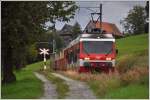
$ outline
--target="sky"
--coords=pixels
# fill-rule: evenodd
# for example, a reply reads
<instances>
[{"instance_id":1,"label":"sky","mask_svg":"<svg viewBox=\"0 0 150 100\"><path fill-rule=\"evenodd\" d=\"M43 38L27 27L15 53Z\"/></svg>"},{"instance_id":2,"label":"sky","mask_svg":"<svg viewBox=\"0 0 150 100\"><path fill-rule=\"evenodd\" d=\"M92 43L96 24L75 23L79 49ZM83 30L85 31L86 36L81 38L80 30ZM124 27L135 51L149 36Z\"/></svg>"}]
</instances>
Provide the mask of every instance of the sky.
<instances>
[{"instance_id":1,"label":"sky","mask_svg":"<svg viewBox=\"0 0 150 100\"><path fill-rule=\"evenodd\" d=\"M123 29L123 28L121 24L120 25L120 20L121 20L127 16L130 9L131 10L135 5L139 5L145 7L146 3L146 1L79 1L77 2L76 0L76 4L80 7L99 7L100 3L102 3L102 21L104 22L108 22L116 24L116 25L122 33ZM71 21L66 24L68 24L72 25L77 21L81 26L82 31L86 26L88 23L90 19L91 21L90 13L92 13L92 11L90 11L93 10L99 12L99 8L89 8L92 9L90 10L86 9L87 8L80 8L78 11L77 9L73 20L72 18ZM66 22L58 22L57 20L56 24L56 28L57 30L61 30L63 26L64 26ZM95 18L96 20L96 15Z\"/></svg>"}]
</instances>

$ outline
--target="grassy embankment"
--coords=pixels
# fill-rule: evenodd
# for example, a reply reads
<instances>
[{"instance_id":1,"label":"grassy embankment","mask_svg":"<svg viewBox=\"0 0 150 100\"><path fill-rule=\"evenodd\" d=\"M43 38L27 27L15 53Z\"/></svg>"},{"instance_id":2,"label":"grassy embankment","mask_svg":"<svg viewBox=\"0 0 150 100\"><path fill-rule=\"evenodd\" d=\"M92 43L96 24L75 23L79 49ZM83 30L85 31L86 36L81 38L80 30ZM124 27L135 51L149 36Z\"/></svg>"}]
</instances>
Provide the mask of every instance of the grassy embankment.
<instances>
[{"instance_id":1,"label":"grassy embankment","mask_svg":"<svg viewBox=\"0 0 150 100\"><path fill-rule=\"evenodd\" d=\"M17 81L10 84L8 84L2 85L2 89L1 91L3 100L4 98L6 99L10 99L8 98L15 99L25 99L40 98L43 94L44 90L43 89L43 83L35 77L34 73L32 72L36 71L40 71L39 70L42 72L44 71L40 70L40 69L44 68L41 66L43 66L43 62L40 62L36 63L29 65L25 68L23 68L23 69L19 71L15 71L15 76L16 74ZM56 90L58 93L58 98L63 98L67 95L66 94L68 91L69 90L67 85L59 78L55 77L49 73L48 74L48 79L53 82L52 83L56 84ZM49 62L48 60L47 66L49 66ZM50 71L49 69L46 71Z\"/></svg>"},{"instance_id":2,"label":"grassy embankment","mask_svg":"<svg viewBox=\"0 0 150 100\"><path fill-rule=\"evenodd\" d=\"M1 89L2 97L2 98L6 98L6 99L10 98L15 99L25 99L40 98L38 97L42 96L43 92L43 85L41 81L36 78L33 72L34 71L36 71L40 69L43 64L43 62L39 62L39 63L32 64L27 66L27 67L22 69L19 71L15 71L15 76L16 74L17 81L9 84L6 84L2 85Z\"/></svg>"},{"instance_id":3,"label":"grassy embankment","mask_svg":"<svg viewBox=\"0 0 150 100\"><path fill-rule=\"evenodd\" d=\"M120 87L117 89L112 90L108 92L105 96L105 98L138 98L143 99L148 98L149 94L149 77L148 72L149 74L148 61L148 34L145 34L141 35L133 36L121 39L116 40L119 51L119 53L117 61L117 66L116 66L121 74L121 78L120 76L121 82L122 82Z\"/></svg>"},{"instance_id":4,"label":"grassy embankment","mask_svg":"<svg viewBox=\"0 0 150 100\"><path fill-rule=\"evenodd\" d=\"M118 51L119 49L119 53L117 57L117 63L116 67L118 71L114 72L116 73L104 74L105 73L99 74L79 74L75 72L69 72L69 71L65 73L64 74L69 76L75 79L80 79L78 80L86 81L97 97L98 98L120 98L118 99L125 98L129 98L131 99L136 98L143 99L148 98L149 91L148 86L149 88L149 77L148 72L149 74L148 67L148 34L141 34L143 35L132 36L116 40Z\"/></svg>"}]
</instances>

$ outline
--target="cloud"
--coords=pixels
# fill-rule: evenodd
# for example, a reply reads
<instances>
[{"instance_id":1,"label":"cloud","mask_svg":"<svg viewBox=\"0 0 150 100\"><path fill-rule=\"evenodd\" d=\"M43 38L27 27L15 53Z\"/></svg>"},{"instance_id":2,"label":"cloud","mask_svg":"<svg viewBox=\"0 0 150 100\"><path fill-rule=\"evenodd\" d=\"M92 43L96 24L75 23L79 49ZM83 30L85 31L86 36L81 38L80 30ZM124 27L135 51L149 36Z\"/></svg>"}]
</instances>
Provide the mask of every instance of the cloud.
<instances>
[{"instance_id":1,"label":"cloud","mask_svg":"<svg viewBox=\"0 0 150 100\"><path fill-rule=\"evenodd\" d=\"M99 7L100 2L101 3L103 4L103 9L102 7L103 11L102 10L103 14L102 18L104 22L108 22L116 24L121 31L123 30L120 24L120 20L127 16L127 15L129 11L129 10L133 8L133 6L138 5L145 6L146 2L147 1L80 1L76 2L77 5L81 7ZM75 18L68 23L70 24L74 24L76 20L78 22L79 22L80 25L83 30L91 18L90 15L91 12L93 12L89 10L84 8L80 8L80 10L77 10L76 13ZM65 24L63 23L57 22L56 24L56 28L60 30L63 26L61 26ZM95 11L99 12L99 9L97 8L89 8Z\"/></svg>"}]
</instances>

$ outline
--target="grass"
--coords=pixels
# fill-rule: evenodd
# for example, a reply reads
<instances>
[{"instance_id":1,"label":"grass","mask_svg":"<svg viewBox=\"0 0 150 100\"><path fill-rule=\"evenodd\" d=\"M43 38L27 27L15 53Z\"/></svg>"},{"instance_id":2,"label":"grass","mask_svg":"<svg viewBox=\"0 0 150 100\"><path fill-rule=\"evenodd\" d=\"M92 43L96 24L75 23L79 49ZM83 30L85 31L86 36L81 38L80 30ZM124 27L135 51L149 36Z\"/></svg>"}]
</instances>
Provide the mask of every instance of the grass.
<instances>
[{"instance_id":1,"label":"grass","mask_svg":"<svg viewBox=\"0 0 150 100\"><path fill-rule=\"evenodd\" d=\"M143 35L131 36L126 38L120 39L117 40L117 45L119 52L117 60L118 62L116 68L121 72L120 75L121 85L120 87L113 90L111 90L106 93L104 98L118 98L122 99L127 98L134 99L148 99L149 94L148 90L149 82L148 74L149 76L148 68L149 64L148 63L148 34L141 34Z\"/></svg>"},{"instance_id":2,"label":"grass","mask_svg":"<svg viewBox=\"0 0 150 100\"><path fill-rule=\"evenodd\" d=\"M41 67L42 69L43 62L39 62L37 63L36 63L29 65L25 68L23 68L23 69L19 71L15 71L15 76L16 74L17 81L10 84L5 84L1 86L1 95L3 99L32 99L41 97L43 94L43 83L39 80L37 79L33 73L33 71L36 71L40 69Z\"/></svg>"},{"instance_id":3,"label":"grass","mask_svg":"<svg viewBox=\"0 0 150 100\"><path fill-rule=\"evenodd\" d=\"M144 34L140 35L132 36L128 37L119 39L116 40L116 44L119 52L118 53L118 57L116 58L119 58L125 55L131 54L138 53L142 52L146 50L148 51L148 34Z\"/></svg>"},{"instance_id":4,"label":"grass","mask_svg":"<svg viewBox=\"0 0 150 100\"><path fill-rule=\"evenodd\" d=\"M112 90L108 93L107 94L106 96L105 94L105 98L120 99L125 99L123 98L130 99L148 99L149 95L149 93L148 86L144 85L136 84L131 84L125 87L123 87L116 89Z\"/></svg>"},{"instance_id":5,"label":"grass","mask_svg":"<svg viewBox=\"0 0 150 100\"><path fill-rule=\"evenodd\" d=\"M53 75L48 71L41 71L40 73L44 74L52 83L56 85L56 90L58 94L58 99L64 99L67 95L67 94L69 91L69 87L65 82L65 81L60 78L56 77Z\"/></svg>"}]
</instances>

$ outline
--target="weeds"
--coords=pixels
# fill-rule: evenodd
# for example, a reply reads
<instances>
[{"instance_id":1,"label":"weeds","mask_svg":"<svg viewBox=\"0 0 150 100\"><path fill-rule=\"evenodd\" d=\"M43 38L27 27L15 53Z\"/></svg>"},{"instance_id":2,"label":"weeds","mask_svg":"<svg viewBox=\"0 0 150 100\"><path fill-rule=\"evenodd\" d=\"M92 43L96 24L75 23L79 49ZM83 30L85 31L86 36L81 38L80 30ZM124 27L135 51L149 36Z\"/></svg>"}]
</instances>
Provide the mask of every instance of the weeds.
<instances>
[{"instance_id":1,"label":"weeds","mask_svg":"<svg viewBox=\"0 0 150 100\"><path fill-rule=\"evenodd\" d=\"M147 67L134 67L133 69L128 71L125 73L121 75L121 79L124 85L125 84L138 83L145 83L142 81L147 81L142 79L145 77L145 79L148 75L149 74L148 69Z\"/></svg>"},{"instance_id":2,"label":"weeds","mask_svg":"<svg viewBox=\"0 0 150 100\"><path fill-rule=\"evenodd\" d=\"M117 67L117 69L120 73L124 73L130 69L131 69L131 68L135 63L137 59L138 58L136 58L132 55L127 55L123 56L122 58L120 58L119 62L116 67Z\"/></svg>"},{"instance_id":3,"label":"weeds","mask_svg":"<svg viewBox=\"0 0 150 100\"><path fill-rule=\"evenodd\" d=\"M143 50L143 52L137 53L130 55L132 54L123 56L117 61L119 62L116 66L117 70L121 73L125 73L126 72L134 67L137 67L135 68L140 67L148 67L148 51L147 50Z\"/></svg>"}]
</instances>

